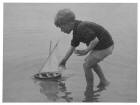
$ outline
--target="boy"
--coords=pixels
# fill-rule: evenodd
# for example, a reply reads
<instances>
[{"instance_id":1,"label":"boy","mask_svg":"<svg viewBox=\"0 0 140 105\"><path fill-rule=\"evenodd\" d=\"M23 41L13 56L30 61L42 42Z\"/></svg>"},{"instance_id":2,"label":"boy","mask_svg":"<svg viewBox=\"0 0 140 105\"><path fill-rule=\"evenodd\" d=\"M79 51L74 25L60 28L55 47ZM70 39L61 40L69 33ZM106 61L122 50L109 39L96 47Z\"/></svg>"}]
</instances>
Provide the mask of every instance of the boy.
<instances>
[{"instance_id":1,"label":"boy","mask_svg":"<svg viewBox=\"0 0 140 105\"><path fill-rule=\"evenodd\" d=\"M106 57L112 53L114 45L114 43L110 35L107 30L106 30L101 26L95 23L91 22L84 21L80 21L75 19L75 15L71 10L67 9L64 9L57 12L55 19L55 25L60 28L62 32L69 34L72 30L73 32L73 37L71 41L71 45L69 49L64 57L59 64L59 67L61 67L65 68L66 63L69 58L72 54L73 52L79 56L83 56L87 54L89 55L85 58L85 61L83 65L83 66L87 83L87 87L93 87L93 76L92 69L95 71L98 76L100 80L100 82L97 87L100 90L106 89L104 88L109 85L109 83L105 77L103 73L101 68L98 63L104 59ZM77 50L76 48L80 43L81 41L87 45L87 48L84 50Z\"/></svg>"}]
</instances>

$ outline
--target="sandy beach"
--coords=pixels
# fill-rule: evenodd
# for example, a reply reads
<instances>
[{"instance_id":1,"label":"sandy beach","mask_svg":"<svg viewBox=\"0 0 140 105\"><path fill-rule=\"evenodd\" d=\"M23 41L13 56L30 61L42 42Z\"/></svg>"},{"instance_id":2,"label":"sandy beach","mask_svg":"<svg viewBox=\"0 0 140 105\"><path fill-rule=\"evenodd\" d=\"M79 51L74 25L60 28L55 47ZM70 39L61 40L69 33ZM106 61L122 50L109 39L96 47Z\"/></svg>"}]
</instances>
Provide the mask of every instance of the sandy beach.
<instances>
[{"instance_id":1,"label":"sandy beach","mask_svg":"<svg viewBox=\"0 0 140 105\"><path fill-rule=\"evenodd\" d=\"M40 4L27 4L23 3L19 4L9 3L4 3L4 22L3 49L4 53L3 58L3 102L83 102L87 101L96 102L137 102L137 4L132 3L126 4L117 3L115 4L91 4L93 3L85 4L48 4L44 3ZM49 43L51 39L54 43L58 40L60 40L59 46L59 50L57 54L58 60L62 58L67 50L70 44L71 39L72 35L67 35L61 32L58 28L54 26L54 17L58 10L65 8L69 8L74 11L78 19L92 21L101 25L105 27L111 34L115 43L114 53L102 62L100 64L106 76L111 83L105 91L95 94L95 97L90 97L83 94L86 90L86 83L82 66L85 57L79 57L73 54L67 64L68 72L73 74L63 82L47 81L39 81L32 78L32 76L40 70L43 64L44 64L49 52ZM95 73L94 79L95 83L95 88L99 81L99 80ZM83 48L85 46L81 44L79 48Z\"/></svg>"}]
</instances>

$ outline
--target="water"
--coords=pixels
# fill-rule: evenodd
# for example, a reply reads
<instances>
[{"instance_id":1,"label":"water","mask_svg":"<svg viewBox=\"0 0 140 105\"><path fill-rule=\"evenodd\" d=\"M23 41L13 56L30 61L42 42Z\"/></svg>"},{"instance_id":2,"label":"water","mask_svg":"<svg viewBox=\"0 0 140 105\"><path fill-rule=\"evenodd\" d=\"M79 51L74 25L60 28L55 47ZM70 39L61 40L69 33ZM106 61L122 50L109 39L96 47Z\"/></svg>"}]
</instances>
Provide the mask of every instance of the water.
<instances>
[{"instance_id":1,"label":"water","mask_svg":"<svg viewBox=\"0 0 140 105\"><path fill-rule=\"evenodd\" d=\"M4 4L4 47L3 70L3 101L6 102L88 102L86 101L95 102L136 102L137 90L137 64L137 21L137 17L136 4ZM71 39L71 35L66 35L53 25L53 19L58 9L65 8L65 7L70 8L76 13L78 19L93 21L102 25L108 29L112 35L115 42L115 48L113 54L107 58L102 62L100 64L106 76L111 83L108 88L104 91L99 93L91 94L90 89L86 90L86 83L82 66L82 64L84 61L84 57L77 57L76 55L72 55L67 64L68 72L75 74L72 75L64 81L60 82L48 81L41 81L35 80L31 77L40 70L43 64L44 64L49 52L49 44L51 38L55 43L60 37L61 41L59 45L58 57L59 61L64 55L69 45ZM94 77L95 83L94 88L95 90L99 80L95 74ZM82 44L79 48L83 48Z\"/></svg>"}]
</instances>

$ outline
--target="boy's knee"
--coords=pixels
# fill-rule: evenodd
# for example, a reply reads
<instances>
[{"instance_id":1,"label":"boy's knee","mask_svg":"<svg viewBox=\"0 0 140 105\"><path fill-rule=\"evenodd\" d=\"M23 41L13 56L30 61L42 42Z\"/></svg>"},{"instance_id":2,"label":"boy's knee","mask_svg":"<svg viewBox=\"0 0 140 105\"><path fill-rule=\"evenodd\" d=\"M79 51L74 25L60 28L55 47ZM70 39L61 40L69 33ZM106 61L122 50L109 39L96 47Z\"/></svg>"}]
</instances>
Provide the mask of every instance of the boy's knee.
<instances>
[{"instance_id":1,"label":"boy's knee","mask_svg":"<svg viewBox=\"0 0 140 105\"><path fill-rule=\"evenodd\" d=\"M91 67L89 63L87 62L86 61L83 65L84 69L90 69Z\"/></svg>"},{"instance_id":2,"label":"boy's knee","mask_svg":"<svg viewBox=\"0 0 140 105\"><path fill-rule=\"evenodd\" d=\"M86 69L97 68L98 66L98 64L96 63L91 65L90 63L86 62L83 64L83 68Z\"/></svg>"}]
</instances>

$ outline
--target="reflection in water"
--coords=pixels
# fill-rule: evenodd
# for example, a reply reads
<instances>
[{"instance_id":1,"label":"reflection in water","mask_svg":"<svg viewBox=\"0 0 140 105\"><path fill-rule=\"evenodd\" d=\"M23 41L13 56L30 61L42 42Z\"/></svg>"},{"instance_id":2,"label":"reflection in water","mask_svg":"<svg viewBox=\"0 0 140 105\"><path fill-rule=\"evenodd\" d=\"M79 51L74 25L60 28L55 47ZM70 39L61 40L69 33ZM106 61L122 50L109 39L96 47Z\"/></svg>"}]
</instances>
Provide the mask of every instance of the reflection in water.
<instances>
[{"instance_id":1,"label":"reflection in water","mask_svg":"<svg viewBox=\"0 0 140 105\"><path fill-rule=\"evenodd\" d=\"M85 100L84 98L83 102L99 102L98 98L100 95L96 93L94 93L93 88L93 86L89 86L91 85L87 86L84 94L85 96Z\"/></svg>"},{"instance_id":2,"label":"reflection in water","mask_svg":"<svg viewBox=\"0 0 140 105\"><path fill-rule=\"evenodd\" d=\"M35 82L39 84L40 88L40 92L46 96L49 101L53 101L54 102L58 100L63 99L67 102L69 102L73 101L73 98L69 96L71 93L72 92L67 92L67 91L64 81L58 81L44 80L35 80Z\"/></svg>"}]
</instances>

